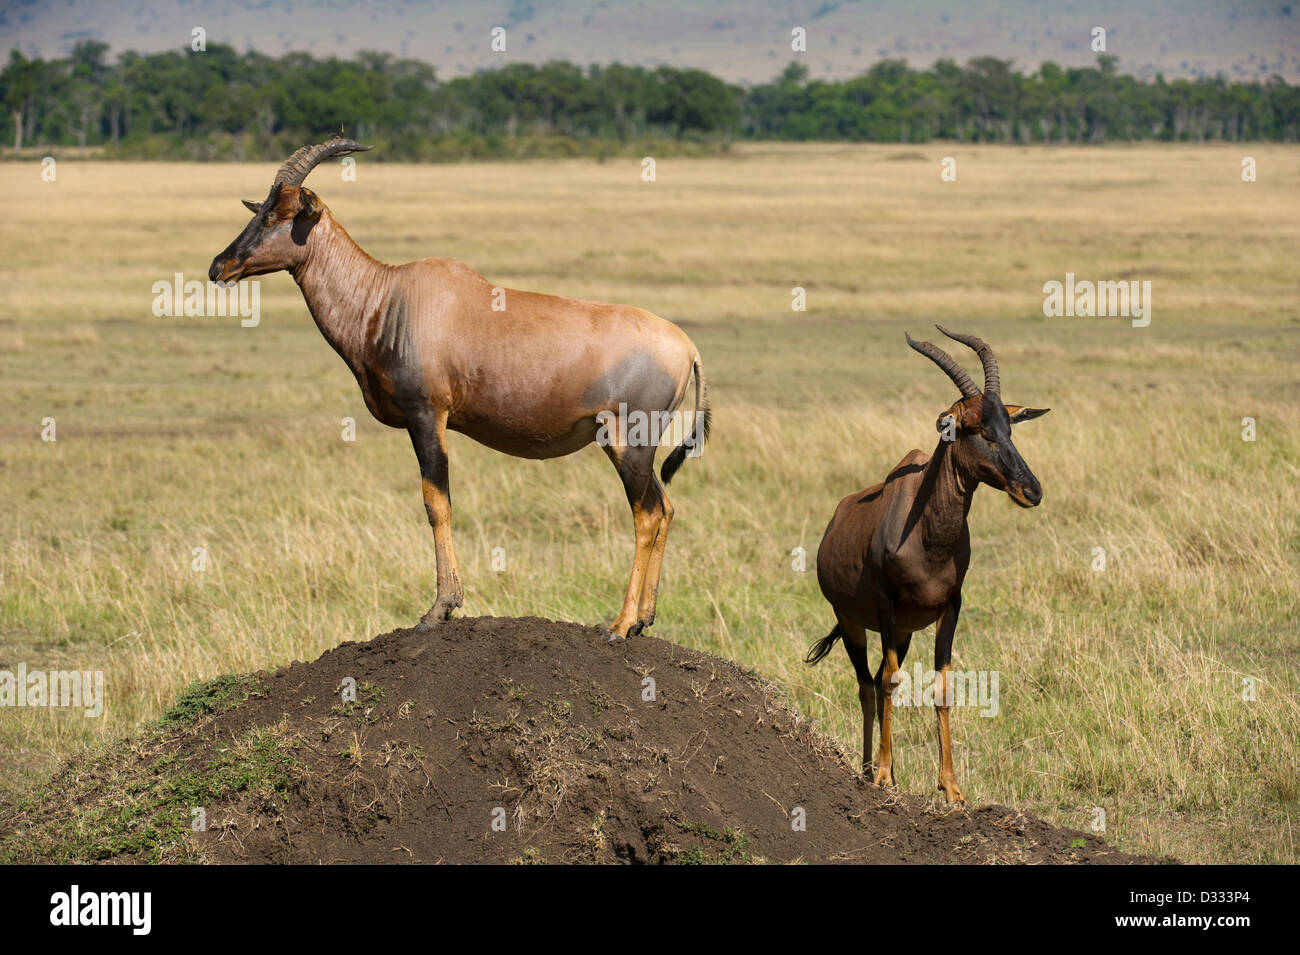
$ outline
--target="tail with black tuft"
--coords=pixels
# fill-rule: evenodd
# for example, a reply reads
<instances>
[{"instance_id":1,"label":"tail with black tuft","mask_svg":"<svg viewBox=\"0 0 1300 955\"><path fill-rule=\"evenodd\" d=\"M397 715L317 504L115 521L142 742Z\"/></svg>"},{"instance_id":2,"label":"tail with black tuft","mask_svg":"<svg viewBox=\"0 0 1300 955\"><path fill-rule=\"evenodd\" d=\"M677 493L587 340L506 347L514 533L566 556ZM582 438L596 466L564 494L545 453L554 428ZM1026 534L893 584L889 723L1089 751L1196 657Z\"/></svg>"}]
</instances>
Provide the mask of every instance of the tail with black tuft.
<instances>
[{"instance_id":1,"label":"tail with black tuft","mask_svg":"<svg viewBox=\"0 0 1300 955\"><path fill-rule=\"evenodd\" d=\"M664 461L661 470L662 483L667 485L690 453L694 452L697 457L709 436L711 428L711 408L708 401L707 390L707 383L702 375L699 357L697 353L692 365L692 374L695 380L695 411L690 430L680 445L672 451Z\"/></svg>"},{"instance_id":2,"label":"tail with black tuft","mask_svg":"<svg viewBox=\"0 0 1300 955\"><path fill-rule=\"evenodd\" d=\"M829 653L833 647L844 635L841 626L838 622L827 636L818 641L809 649L804 662L810 665L815 665Z\"/></svg>"}]
</instances>

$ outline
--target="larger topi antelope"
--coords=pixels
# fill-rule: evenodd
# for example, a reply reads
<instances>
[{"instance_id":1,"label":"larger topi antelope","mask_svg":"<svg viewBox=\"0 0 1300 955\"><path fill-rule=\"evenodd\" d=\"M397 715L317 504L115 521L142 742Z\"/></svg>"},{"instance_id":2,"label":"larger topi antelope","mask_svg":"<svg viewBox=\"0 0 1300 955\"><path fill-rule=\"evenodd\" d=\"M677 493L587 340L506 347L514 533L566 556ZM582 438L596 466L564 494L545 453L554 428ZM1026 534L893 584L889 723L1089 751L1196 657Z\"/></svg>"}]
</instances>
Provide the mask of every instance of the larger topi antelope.
<instances>
[{"instance_id":1,"label":"larger topi antelope","mask_svg":"<svg viewBox=\"0 0 1300 955\"><path fill-rule=\"evenodd\" d=\"M856 672L864 721L863 772L869 772L874 717L880 718L881 736L873 783L893 786L891 731L895 676L907 654L913 632L937 621L934 663L940 762L939 786L949 802L964 802L952 764L949 724L951 647L961 605L961 590L971 554L967 519L974 491L982 482L1005 492L1021 507L1035 507L1041 500L1041 487L1011 441L1011 425L1046 414L1047 410L1002 404L997 360L991 348L976 337L951 333L936 325L947 336L977 351L986 377L983 394L949 355L933 344L906 337L909 346L934 361L955 383L964 396L937 419L941 440L932 456L913 449L880 483L841 500L819 546L817 565L819 585L838 618L836 626L810 649L805 662L815 665L841 638ZM882 662L873 679L867 657L867 629L881 635Z\"/></svg>"},{"instance_id":2,"label":"larger topi antelope","mask_svg":"<svg viewBox=\"0 0 1300 955\"><path fill-rule=\"evenodd\" d=\"M419 623L425 630L462 605L462 586L452 540L446 431L458 431L489 447L523 458L552 458L575 452L597 439L620 475L635 523L635 555L623 606L606 633L611 641L634 635L653 623L662 561L673 508L653 470L656 446L644 421L665 422L681 404L693 376L695 383L695 414L682 442L665 459L661 474L666 485L689 453L702 449L710 419L699 353L681 328L638 308L496 288L464 264L447 258L430 258L394 267L371 258L350 238L316 194L301 184L315 166L328 158L371 148L337 136L322 144L301 148L282 165L264 202L244 201L255 217L209 267L212 281L228 282L281 270L291 272L321 333L354 373L370 413L385 425L408 430L418 460L425 506L433 530L437 571L437 599Z\"/></svg>"}]
</instances>

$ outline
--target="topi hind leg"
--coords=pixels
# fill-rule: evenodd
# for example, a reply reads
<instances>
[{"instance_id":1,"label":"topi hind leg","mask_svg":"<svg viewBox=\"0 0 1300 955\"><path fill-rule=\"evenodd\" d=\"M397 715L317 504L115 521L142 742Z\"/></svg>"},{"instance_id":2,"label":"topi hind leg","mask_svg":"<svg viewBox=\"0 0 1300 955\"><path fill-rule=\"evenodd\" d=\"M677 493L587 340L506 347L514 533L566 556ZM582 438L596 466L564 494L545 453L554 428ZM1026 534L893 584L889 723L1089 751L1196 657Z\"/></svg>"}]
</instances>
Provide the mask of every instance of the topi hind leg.
<instances>
[{"instance_id":1,"label":"topi hind leg","mask_svg":"<svg viewBox=\"0 0 1300 955\"><path fill-rule=\"evenodd\" d=\"M635 533L635 548L633 562L622 610L606 632L611 643L635 635L643 629L639 619L641 600L654 545L663 516L663 496L652 470L654 447L608 446L604 449L619 472L632 513Z\"/></svg>"},{"instance_id":2,"label":"topi hind leg","mask_svg":"<svg viewBox=\"0 0 1300 955\"><path fill-rule=\"evenodd\" d=\"M451 531L451 506L449 490L449 473L445 439L447 412L430 407L408 415L408 430L419 462L425 508L434 534L437 581L435 604L423 615L417 629L426 630L449 617L463 603L463 591Z\"/></svg>"},{"instance_id":3,"label":"topi hind leg","mask_svg":"<svg viewBox=\"0 0 1300 955\"><path fill-rule=\"evenodd\" d=\"M872 743L877 705L876 701L875 682L870 669L868 660L866 631L863 627L852 624L846 624L841 618L840 625L844 646L856 673L859 690L859 698L863 716L863 756L862 771L864 776L872 772Z\"/></svg>"},{"instance_id":4,"label":"topi hind leg","mask_svg":"<svg viewBox=\"0 0 1300 955\"><path fill-rule=\"evenodd\" d=\"M656 616L657 600L663 560L669 528L674 514L674 508L652 471L651 480L655 485L660 499L661 517L656 536L651 550L641 594L637 624L640 631L653 625Z\"/></svg>"},{"instance_id":5,"label":"topi hind leg","mask_svg":"<svg viewBox=\"0 0 1300 955\"><path fill-rule=\"evenodd\" d=\"M895 676L900 669L899 650L901 641L896 631L895 605L887 595L881 595L878 601L878 617L881 629L882 663L875 679L876 704L881 726L880 743L877 753L876 768L873 781L877 786L895 786L892 762L893 691L895 687Z\"/></svg>"}]
</instances>

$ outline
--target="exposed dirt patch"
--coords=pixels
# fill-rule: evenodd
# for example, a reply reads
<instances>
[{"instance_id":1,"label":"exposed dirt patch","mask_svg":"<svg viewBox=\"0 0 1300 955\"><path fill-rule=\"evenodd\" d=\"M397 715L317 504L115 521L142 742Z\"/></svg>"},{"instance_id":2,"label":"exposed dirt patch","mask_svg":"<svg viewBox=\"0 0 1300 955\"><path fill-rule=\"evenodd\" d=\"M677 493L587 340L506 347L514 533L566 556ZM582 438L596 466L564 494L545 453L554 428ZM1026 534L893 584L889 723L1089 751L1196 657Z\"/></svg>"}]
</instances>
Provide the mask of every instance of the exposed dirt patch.
<instances>
[{"instance_id":1,"label":"exposed dirt patch","mask_svg":"<svg viewBox=\"0 0 1300 955\"><path fill-rule=\"evenodd\" d=\"M312 663L192 688L158 725L107 753L73 762L43 792L0 810L0 858L14 861L409 862L855 862L878 863L989 862L1120 863L1156 861L1117 853L1091 835L1057 828L999 805L952 811L925 797L879 790L860 779L835 744L788 708L777 688L727 661L646 636L608 646L597 628L534 619L470 618L451 621L433 632L395 631L365 643L344 643ZM355 686L355 700L344 701L342 688ZM199 808L204 831L192 831Z\"/></svg>"}]
</instances>

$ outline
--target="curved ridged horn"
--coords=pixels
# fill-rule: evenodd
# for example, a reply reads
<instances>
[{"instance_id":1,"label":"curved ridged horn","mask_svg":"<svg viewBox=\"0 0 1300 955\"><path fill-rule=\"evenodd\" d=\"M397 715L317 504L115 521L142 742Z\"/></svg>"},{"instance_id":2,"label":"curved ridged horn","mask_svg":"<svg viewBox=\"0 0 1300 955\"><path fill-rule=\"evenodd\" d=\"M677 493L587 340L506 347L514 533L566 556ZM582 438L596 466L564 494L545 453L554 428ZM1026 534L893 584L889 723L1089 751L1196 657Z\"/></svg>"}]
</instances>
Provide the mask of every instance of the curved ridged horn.
<instances>
[{"instance_id":1,"label":"curved ridged horn","mask_svg":"<svg viewBox=\"0 0 1300 955\"><path fill-rule=\"evenodd\" d=\"M312 169L321 162L335 156L355 152L371 150L374 146L362 145L350 139L346 139L335 133L330 139L319 145L302 147L296 151L279 168L274 181L281 184L295 187L300 186Z\"/></svg>"},{"instance_id":2,"label":"curved ridged horn","mask_svg":"<svg viewBox=\"0 0 1300 955\"><path fill-rule=\"evenodd\" d=\"M980 394L979 390L967 373L963 370L953 358L937 346L929 342L918 342L905 332L907 343L915 350L934 361L952 380L957 386L964 397L971 397Z\"/></svg>"},{"instance_id":3,"label":"curved ridged horn","mask_svg":"<svg viewBox=\"0 0 1300 955\"><path fill-rule=\"evenodd\" d=\"M991 347L975 336L953 333L936 324L936 328L948 337L964 344L976 351L982 363L985 381L984 386L985 392L1000 396L1000 381L997 360Z\"/></svg>"}]
</instances>

